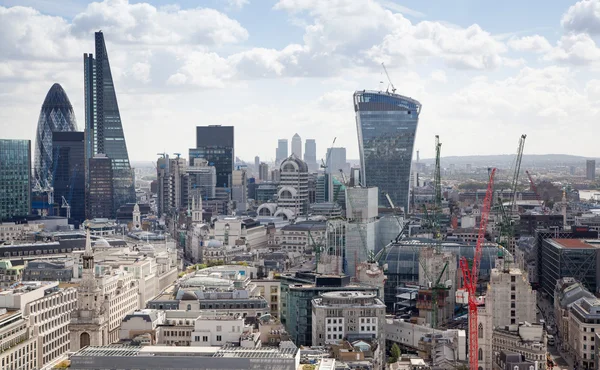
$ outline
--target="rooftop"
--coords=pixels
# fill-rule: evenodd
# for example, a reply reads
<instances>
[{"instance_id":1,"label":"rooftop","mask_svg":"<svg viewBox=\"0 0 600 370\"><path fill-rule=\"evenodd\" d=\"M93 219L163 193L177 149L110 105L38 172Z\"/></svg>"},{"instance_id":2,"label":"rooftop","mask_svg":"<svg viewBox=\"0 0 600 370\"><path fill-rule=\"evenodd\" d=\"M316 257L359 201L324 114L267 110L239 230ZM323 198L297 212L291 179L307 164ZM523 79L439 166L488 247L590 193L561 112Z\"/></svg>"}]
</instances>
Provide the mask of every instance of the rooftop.
<instances>
[{"instance_id":1,"label":"rooftop","mask_svg":"<svg viewBox=\"0 0 600 370\"><path fill-rule=\"evenodd\" d=\"M559 248L566 249L588 249L599 248L600 244L592 242L582 239L551 239L550 242L554 245Z\"/></svg>"}]
</instances>

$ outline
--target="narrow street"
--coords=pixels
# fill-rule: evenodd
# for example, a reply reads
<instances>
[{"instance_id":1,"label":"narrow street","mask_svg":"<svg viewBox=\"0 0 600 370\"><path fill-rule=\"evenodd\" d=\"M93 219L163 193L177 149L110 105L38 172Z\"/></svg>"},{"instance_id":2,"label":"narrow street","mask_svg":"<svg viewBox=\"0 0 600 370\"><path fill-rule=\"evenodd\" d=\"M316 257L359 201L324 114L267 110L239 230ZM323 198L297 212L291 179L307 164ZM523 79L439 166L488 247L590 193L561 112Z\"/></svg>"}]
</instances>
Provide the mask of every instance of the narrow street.
<instances>
[{"instance_id":1,"label":"narrow street","mask_svg":"<svg viewBox=\"0 0 600 370\"><path fill-rule=\"evenodd\" d=\"M554 315L554 309L552 301L548 298L543 298L541 294L538 294L538 321L543 319L546 323L546 327L550 326L550 327L554 328L553 334L556 342L553 346L548 345L547 350L556 365L552 370L573 370L577 368L574 365L574 359L567 352L560 349L561 347L560 336Z\"/></svg>"}]
</instances>

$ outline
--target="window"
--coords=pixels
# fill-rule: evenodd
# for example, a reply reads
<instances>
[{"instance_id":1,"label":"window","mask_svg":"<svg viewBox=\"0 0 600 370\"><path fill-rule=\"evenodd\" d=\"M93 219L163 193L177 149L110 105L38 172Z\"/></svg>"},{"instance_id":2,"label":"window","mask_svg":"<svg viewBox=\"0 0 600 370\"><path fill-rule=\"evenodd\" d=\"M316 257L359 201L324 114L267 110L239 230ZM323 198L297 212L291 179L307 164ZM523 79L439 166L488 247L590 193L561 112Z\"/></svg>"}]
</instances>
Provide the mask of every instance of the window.
<instances>
[{"instance_id":1,"label":"window","mask_svg":"<svg viewBox=\"0 0 600 370\"><path fill-rule=\"evenodd\" d=\"M478 355L479 361L483 361L484 360L483 356L483 352L482 348L479 348L479 352Z\"/></svg>"},{"instance_id":2,"label":"window","mask_svg":"<svg viewBox=\"0 0 600 370\"><path fill-rule=\"evenodd\" d=\"M222 331L222 327L221 326L217 326L216 329L217 333L218 332Z\"/></svg>"},{"instance_id":3,"label":"window","mask_svg":"<svg viewBox=\"0 0 600 370\"><path fill-rule=\"evenodd\" d=\"M511 300L515 300L515 294L511 294Z\"/></svg>"},{"instance_id":4,"label":"window","mask_svg":"<svg viewBox=\"0 0 600 370\"><path fill-rule=\"evenodd\" d=\"M216 339L218 342L222 341L222 339L221 335L217 335L216 338Z\"/></svg>"},{"instance_id":5,"label":"window","mask_svg":"<svg viewBox=\"0 0 600 370\"><path fill-rule=\"evenodd\" d=\"M203 337L202 341L204 342L208 342L208 336L203 336L202 339Z\"/></svg>"},{"instance_id":6,"label":"window","mask_svg":"<svg viewBox=\"0 0 600 370\"><path fill-rule=\"evenodd\" d=\"M483 325L480 323L478 327L478 338L483 338Z\"/></svg>"}]
</instances>

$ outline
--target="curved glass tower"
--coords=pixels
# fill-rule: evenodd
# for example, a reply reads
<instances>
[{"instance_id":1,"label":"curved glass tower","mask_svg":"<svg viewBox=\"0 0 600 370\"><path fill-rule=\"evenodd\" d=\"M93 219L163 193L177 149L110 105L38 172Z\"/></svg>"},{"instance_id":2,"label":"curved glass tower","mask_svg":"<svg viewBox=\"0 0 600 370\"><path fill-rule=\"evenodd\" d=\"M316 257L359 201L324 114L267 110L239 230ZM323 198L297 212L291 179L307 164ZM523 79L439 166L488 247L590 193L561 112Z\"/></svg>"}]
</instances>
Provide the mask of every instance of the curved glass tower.
<instances>
[{"instance_id":1,"label":"curved glass tower","mask_svg":"<svg viewBox=\"0 0 600 370\"><path fill-rule=\"evenodd\" d=\"M73 108L64 90L60 84L56 83L49 90L43 103L38 121L34 154L34 180L39 182L42 187L46 184L52 185L53 165L52 132L57 131L64 132L73 131L77 131L77 126Z\"/></svg>"},{"instance_id":2,"label":"curved glass tower","mask_svg":"<svg viewBox=\"0 0 600 370\"><path fill-rule=\"evenodd\" d=\"M103 154L110 159L112 168L114 212L121 206L130 203L136 203L133 173L131 169L114 85L113 81L103 33L95 32L95 57L91 54L84 54L84 79L86 150L86 157L88 161L98 155Z\"/></svg>"},{"instance_id":3,"label":"curved glass tower","mask_svg":"<svg viewBox=\"0 0 600 370\"><path fill-rule=\"evenodd\" d=\"M393 93L363 90L354 92L354 106L356 117L361 167L361 185L369 187L379 187L379 205L388 205L385 193L389 194L396 207L402 207L408 213L409 197L409 187L413 148L421 106L419 102L413 99Z\"/></svg>"}]
</instances>

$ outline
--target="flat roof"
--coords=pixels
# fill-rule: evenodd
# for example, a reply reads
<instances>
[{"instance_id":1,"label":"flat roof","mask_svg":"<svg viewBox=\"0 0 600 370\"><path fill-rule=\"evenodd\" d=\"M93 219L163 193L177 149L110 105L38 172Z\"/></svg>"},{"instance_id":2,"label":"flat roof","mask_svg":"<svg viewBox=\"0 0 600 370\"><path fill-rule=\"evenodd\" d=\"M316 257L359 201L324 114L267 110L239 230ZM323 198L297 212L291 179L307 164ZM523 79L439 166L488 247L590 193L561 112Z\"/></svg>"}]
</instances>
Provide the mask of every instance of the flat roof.
<instances>
[{"instance_id":1,"label":"flat roof","mask_svg":"<svg viewBox=\"0 0 600 370\"><path fill-rule=\"evenodd\" d=\"M591 249L598 247L590 244L584 239L563 239L557 238L550 241L558 247L568 249Z\"/></svg>"}]
</instances>

